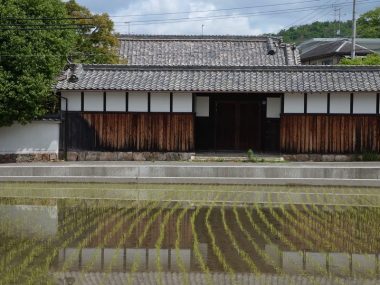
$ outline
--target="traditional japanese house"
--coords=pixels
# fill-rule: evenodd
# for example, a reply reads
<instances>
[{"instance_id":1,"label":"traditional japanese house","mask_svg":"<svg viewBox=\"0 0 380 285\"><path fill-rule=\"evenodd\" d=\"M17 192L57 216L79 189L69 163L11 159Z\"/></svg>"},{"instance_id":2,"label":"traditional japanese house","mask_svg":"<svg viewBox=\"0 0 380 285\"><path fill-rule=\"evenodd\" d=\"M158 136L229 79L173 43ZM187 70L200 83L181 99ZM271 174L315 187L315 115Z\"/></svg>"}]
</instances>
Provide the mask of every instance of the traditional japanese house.
<instances>
[{"instance_id":1,"label":"traditional japanese house","mask_svg":"<svg viewBox=\"0 0 380 285\"><path fill-rule=\"evenodd\" d=\"M367 150L380 151L380 121L379 117L380 67L326 66L301 66L298 49L274 38L238 36L126 36L121 38L120 56L126 61L127 65L72 65L56 85L56 90L62 97L62 109L66 114L66 121L63 127L68 132L65 140L68 150L190 152L201 150L244 151L251 149L256 152L311 153L355 153Z\"/></svg>"}]
</instances>

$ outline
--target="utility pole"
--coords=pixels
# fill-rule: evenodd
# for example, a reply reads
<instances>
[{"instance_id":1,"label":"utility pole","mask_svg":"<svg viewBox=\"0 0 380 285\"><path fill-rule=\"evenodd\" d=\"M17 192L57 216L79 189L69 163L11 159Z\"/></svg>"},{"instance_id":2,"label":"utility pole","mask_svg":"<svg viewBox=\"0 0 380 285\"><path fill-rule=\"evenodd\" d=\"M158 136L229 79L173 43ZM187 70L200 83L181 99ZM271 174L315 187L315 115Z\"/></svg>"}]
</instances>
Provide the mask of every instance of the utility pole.
<instances>
[{"instance_id":1,"label":"utility pole","mask_svg":"<svg viewBox=\"0 0 380 285\"><path fill-rule=\"evenodd\" d=\"M354 59L356 55L356 50L355 52L356 44L356 0L353 0L353 10L352 27L352 45L351 58Z\"/></svg>"},{"instance_id":2,"label":"utility pole","mask_svg":"<svg viewBox=\"0 0 380 285\"><path fill-rule=\"evenodd\" d=\"M204 34L204 26L206 25L202 24L202 37Z\"/></svg>"}]
</instances>

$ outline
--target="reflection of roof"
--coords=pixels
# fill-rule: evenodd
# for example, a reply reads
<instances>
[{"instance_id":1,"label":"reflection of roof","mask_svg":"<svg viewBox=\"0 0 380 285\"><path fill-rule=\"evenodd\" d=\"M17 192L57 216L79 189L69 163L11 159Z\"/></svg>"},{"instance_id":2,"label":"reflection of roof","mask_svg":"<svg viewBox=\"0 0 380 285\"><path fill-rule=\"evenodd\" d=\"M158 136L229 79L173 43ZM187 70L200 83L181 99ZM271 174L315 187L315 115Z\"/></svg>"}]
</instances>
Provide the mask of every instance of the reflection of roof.
<instances>
[{"instance_id":1,"label":"reflection of roof","mask_svg":"<svg viewBox=\"0 0 380 285\"><path fill-rule=\"evenodd\" d=\"M299 54L297 49L288 44L285 44L276 38L247 36L179 36L137 35L126 35L120 37L121 44L120 49L120 56L128 61L128 65L143 65L150 66L154 65L167 66L249 66L268 65L275 66L300 64Z\"/></svg>"},{"instance_id":2,"label":"reflection of roof","mask_svg":"<svg viewBox=\"0 0 380 285\"><path fill-rule=\"evenodd\" d=\"M232 280L230 274L221 272L208 274L193 272L188 274L188 284L195 285L205 285L210 283L209 278L212 284L225 285L225 284L256 285L266 284L266 285L289 284L295 285L314 284L317 280L317 284L332 285L338 284L353 285L363 284L370 285L380 284L380 279L372 279L327 277L320 276L316 277L311 277L300 275L274 275L262 274L258 275L247 273L237 273ZM108 274L97 272L92 273L72 272L54 273L54 278L58 280L62 280L61 284L71 284L69 283L63 283L64 278L75 278L75 285L83 285L112 284L116 285L123 284L143 285L158 284L157 280L161 277L162 284L169 285L178 285L183 284L183 280L184 276L180 273L163 272L159 273L155 272L149 272L143 273L139 272L133 274L133 282L128 282L130 277L130 273L119 273L113 272Z\"/></svg>"},{"instance_id":3,"label":"reflection of roof","mask_svg":"<svg viewBox=\"0 0 380 285\"><path fill-rule=\"evenodd\" d=\"M56 90L107 90L140 91L170 91L205 92L209 91L222 92L329 92L376 91L380 90L380 67L320 66L288 66L266 67L178 67L112 65L77 65L74 69L76 77L71 81L72 72L69 68L66 79L57 83Z\"/></svg>"},{"instance_id":4,"label":"reflection of roof","mask_svg":"<svg viewBox=\"0 0 380 285\"><path fill-rule=\"evenodd\" d=\"M344 39L343 40L331 41L322 41L317 44L310 46L304 46L301 53L301 59L306 60L314 58L318 58L328 56L339 55L343 56L351 54L352 46L352 41ZM374 52L358 44L356 44L356 55L366 55Z\"/></svg>"}]
</instances>

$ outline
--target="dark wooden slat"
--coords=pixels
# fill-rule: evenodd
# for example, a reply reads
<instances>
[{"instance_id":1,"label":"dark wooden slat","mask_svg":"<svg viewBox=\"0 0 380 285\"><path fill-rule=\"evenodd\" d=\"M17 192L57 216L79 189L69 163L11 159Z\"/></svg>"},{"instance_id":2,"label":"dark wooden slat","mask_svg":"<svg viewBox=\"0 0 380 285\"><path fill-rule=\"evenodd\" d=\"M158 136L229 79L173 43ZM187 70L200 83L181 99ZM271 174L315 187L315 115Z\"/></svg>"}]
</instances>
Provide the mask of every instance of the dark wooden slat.
<instances>
[{"instance_id":1,"label":"dark wooden slat","mask_svg":"<svg viewBox=\"0 0 380 285\"><path fill-rule=\"evenodd\" d=\"M69 135L68 145L71 150L123 151L166 151L185 152L194 150L194 124L195 116L191 113L111 113L96 112L92 113L87 112L81 113L68 113Z\"/></svg>"},{"instance_id":2,"label":"dark wooden slat","mask_svg":"<svg viewBox=\"0 0 380 285\"><path fill-rule=\"evenodd\" d=\"M335 153L339 154L350 153L357 153L371 150L378 152L380 151L380 117L377 115L342 115L306 114L282 114L280 122L280 147L282 152L287 153Z\"/></svg>"}]
</instances>

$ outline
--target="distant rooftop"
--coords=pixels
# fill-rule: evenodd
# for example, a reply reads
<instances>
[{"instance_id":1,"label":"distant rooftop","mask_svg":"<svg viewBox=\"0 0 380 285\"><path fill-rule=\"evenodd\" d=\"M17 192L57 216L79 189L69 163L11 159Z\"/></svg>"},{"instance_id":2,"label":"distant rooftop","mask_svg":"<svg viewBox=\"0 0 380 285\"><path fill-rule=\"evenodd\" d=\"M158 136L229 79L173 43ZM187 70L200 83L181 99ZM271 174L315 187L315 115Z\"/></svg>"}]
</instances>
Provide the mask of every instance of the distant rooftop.
<instances>
[{"instance_id":1,"label":"distant rooftop","mask_svg":"<svg viewBox=\"0 0 380 285\"><path fill-rule=\"evenodd\" d=\"M301 57L302 61L329 56L335 56L333 55L344 56L350 56L352 49L352 41L345 39L341 39L334 41L321 41L316 44L303 49L301 52ZM375 52L363 46L356 43L356 55L364 56L368 54Z\"/></svg>"},{"instance_id":2,"label":"distant rooftop","mask_svg":"<svg viewBox=\"0 0 380 285\"><path fill-rule=\"evenodd\" d=\"M331 44L334 43L341 43L345 42L347 43L351 43L351 38L314 38L304 42L299 45L298 44L298 48L302 56L303 56L310 51L320 47L320 46L324 46L329 43ZM357 38L356 41L357 46L358 50L361 50L366 49L375 52L380 53L380 38ZM348 46L345 48L348 48L349 44ZM348 50L351 51L351 49Z\"/></svg>"},{"instance_id":3,"label":"distant rooftop","mask_svg":"<svg viewBox=\"0 0 380 285\"><path fill-rule=\"evenodd\" d=\"M300 64L300 60L298 51L294 46L284 43L278 38L258 36L237 36L233 35L219 36L203 36L195 35L191 36L181 35L120 35L121 44L120 51L120 56L128 61L128 65L153 66L262 66L273 66L296 65Z\"/></svg>"}]
</instances>

